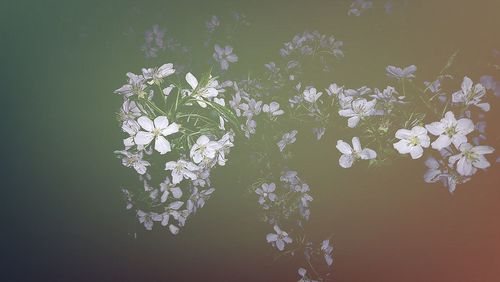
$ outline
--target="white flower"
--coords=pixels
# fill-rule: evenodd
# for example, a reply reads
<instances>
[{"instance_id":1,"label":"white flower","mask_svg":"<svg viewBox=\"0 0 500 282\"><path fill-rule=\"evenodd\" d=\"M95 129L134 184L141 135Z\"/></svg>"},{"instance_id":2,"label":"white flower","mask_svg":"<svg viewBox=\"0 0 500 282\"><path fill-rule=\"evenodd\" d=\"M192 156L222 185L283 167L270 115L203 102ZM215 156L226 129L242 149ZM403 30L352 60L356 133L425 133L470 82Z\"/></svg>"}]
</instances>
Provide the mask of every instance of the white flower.
<instances>
[{"instance_id":1,"label":"white flower","mask_svg":"<svg viewBox=\"0 0 500 282\"><path fill-rule=\"evenodd\" d=\"M205 23L207 24L205 24L209 32L213 32L220 24L220 22L217 16L213 15L210 20Z\"/></svg>"},{"instance_id":2,"label":"white flower","mask_svg":"<svg viewBox=\"0 0 500 282\"><path fill-rule=\"evenodd\" d=\"M252 134L255 134L257 124L255 120L248 118L247 119L246 123L241 125L241 129L245 132L245 136L249 139Z\"/></svg>"},{"instance_id":3,"label":"white flower","mask_svg":"<svg viewBox=\"0 0 500 282\"><path fill-rule=\"evenodd\" d=\"M357 99L350 103L350 108L346 108L339 110L339 115L345 117L349 117L348 122L348 127L352 128L356 127L360 120L365 117L374 115L376 112L375 110L376 100L367 101L366 99Z\"/></svg>"},{"instance_id":4,"label":"white flower","mask_svg":"<svg viewBox=\"0 0 500 282\"><path fill-rule=\"evenodd\" d=\"M466 135L470 133L474 130L474 124L470 119L464 118L456 120L452 111L448 111L443 119L439 122L434 122L425 126L430 133L440 137L431 144L432 148L439 150L449 146L452 143L458 148L461 144L467 142L467 138Z\"/></svg>"},{"instance_id":5,"label":"white flower","mask_svg":"<svg viewBox=\"0 0 500 282\"><path fill-rule=\"evenodd\" d=\"M307 270L303 268L299 268L298 270L298 274L302 277L301 278L298 282L318 282L317 280L313 280L308 277L307 274Z\"/></svg>"},{"instance_id":6,"label":"white flower","mask_svg":"<svg viewBox=\"0 0 500 282\"><path fill-rule=\"evenodd\" d=\"M120 118L120 120L124 121L129 120L133 120L138 117L141 116L141 111L136 102L128 99L125 99L119 114Z\"/></svg>"},{"instance_id":7,"label":"white flower","mask_svg":"<svg viewBox=\"0 0 500 282\"><path fill-rule=\"evenodd\" d=\"M206 158L210 160L214 159L218 150L220 149L220 146L218 142L212 141L206 136L205 135L201 135L197 140L195 144L192 147L190 151L190 156L196 164L200 163L202 160Z\"/></svg>"},{"instance_id":8,"label":"white flower","mask_svg":"<svg viewBox=\"0 0 500 282\"><path fill-rule=\"evenodd\" d=\"M197 102L200 106L204 108L207 106L204 99L209 99L217 96L219 91L215 88L219 85L218 84L217 80L210 78L206 86L199 86L198 81L195 76L188 72L185 77L186 81L191 87L188 93L193 96L197 98Z\"/></svg>"},{"instance_id":9,"label":"white flower","mask_svg":"<svg viewBox=\"0 0 500 282\"><path fill-rule=\"evenodd\" d=\"M274 225L274 229L276 233L277 234L271 233L267 234L266 238L267 242L272 244L276 246L278 250L283 251L285 246L285 242L289 244L293 242L292 238L290 238L287 232L283 231L276 225Z\"/></svg>"},{"instance_id":10,"label":"white flower","mask_svg":"<svg viewBox=\"0 0 500 282\"><path fill-rule=\"evenodd\" d=\"M280 109L279 110L280 106L277 102L272 101L268 106L268 104L264 104L262 108L262 111L269 114L270 117L278 116L284 114L284 111Z\"/></svg>"},{"instance_id":11,"label":"white flower","mask_svg":"<svg viewBox=\"0 0 500 282\"><path fill-rule=\"evenodd\" d=\"M490 154L494 152L494 148L487 146L473 146L468 143L462 143L459 148L460 153L449 158L449 164L454 165L458 161L456 168L458 173L464 176L470 176L476 172L478 168L480 169L484 169L490 166L490 164L484 156L486 154Z\"/></svg>"},{"instance_id":12,"label":"white flower","mask_svg":"<svg viewBox=\"0 0 500 282\"><path fill-rule=\"evenodd\" d=\"M315 103L322 94L322 92L317 92L316 88L312 87L311 87L309 88L308 88L303 91L304 99L305 100L308 102L313 103Z\"/></svg>"},{"instance_id":13,"label":"white flower","mask_svg":"<svg viewBox=\"0 0 500 282\"><path fill-rule=\"evenodd\" d=\"M458 91L452 94L452 102L457 103L464 103L465 106L474 105L478 107L484 111L489 111L490 107L490 103L480 103L482 98L486 92L485 88L480 84L473 85L473 83L471 79L465 76L461 86L461 90Z\"/></svg>"},{"instance_id":14,"label":"white flower","mask_svg":"<svg viewBox=\"0 0 500 282\"><path fill-rule=\"evenodd\" d=\"M395 94L398 94L394 87L388 86L382 91L378 90L380 89L375 89L373 95L369 95L373 98L386 103L386 104L390 105L394 103L399 102L405 97L402 96L396 97Z\"/></svg>"},{"instance_id":15,"label":"white flower","mask_svg":"<svg viewBox=\"0 0 500 282\"><path fill-rule=\"evenodd\" d=\"M410 79L416 77L412 74L417 70L417 68L414 64L403 69L393 66L387 66L386 70L388 76L393 77L399 79Z\"/></svg>"},{"instance_id":16,"label":"white flower","mask_svg":"<svg viewBox=\"0 0 500 282\"><path fill-rule=\"evenodd\" d=\"M173 134L179 131L179 126L175 123L169 124L167 117L163 116L158 116L152 122L147 116L143 116L138 119L139 125L146 131L138 131L134 138L134 142L138 145L147 145L151 143L154 138L155 142L154 149L160 153L160 154L164 154L171 151L170 142L164 137Z\"/></svg>"},{"instance_id":17,"label":"white flower","mask_svg":"<svg viewBox=\"0 0 500 282\"><path fill-rule=\"evenodd\" d=\"M162 220L162 216L156 213L147 213L141 210L138 210L137 213L138 219L140 223L142 223L147 230L152 230L153 225L154 221L160 221Z\"/></svg>"},{"instance_id":18,"label":"white flower","mask_svg":"<svg viewBox=\"0 0 500 282\"><path fill-rule=\"evenodd\" d=\"M234 47L230 46L226 46L223 48L217 44L215 44L214 49L215 47L215 52L213 56L216 61L220 63L222 71L223 70L227 70L229 66L229 63L234 63L238 61L238 56L232 53Z\"/></svg>"},{"instance_id":19,"label":"white flower","mask_svg":"<svg viewBox=\"0 0 500 282\"><path fill-rule=\"evenodd\" d=\"M331 246L330 241L329 239L323 241L321 247L321 251L322 251L326 262L328 266L331 266L333 264L333 260L332 256L333 252L333 247Z\"/></svg>"},{"instance_id":20,"label":"white flower","mask_svg":"<svg viewBox=\"0 0 500 282\"><path fill-rule=\"evenodd\" d=\"M327 89L325 89L328 95L331 96L337 96L341 93L343 92L343 86L339 86L335 83L332 84L331 83Z\"/></svg>"},{"instance_id":21,"label":"white flower","mask_svg":"<svg viewBox=\"0 0 500 282\"><path fill-rule=\"evenodd\" d=\"M178 210L181 208L184 203L181 201L176 201L169 203L170 204L166 207L166 211L160 215L161 217L161 225L163 226L167 226L168 224L170 232L174 235L178 234L180 228L172 224L169 225L170 218L171 216L176 220L178 220L180 225L183 225L183 221L186 219L183 219L181 214Z\"/></svg>"},{"instance_id":22,"label":"white flower","mask_svg":"<svg viewBox=\"0 0 500 282\"><path fill-rule=\"evenodd\" d=\"M444 186L448 188L449 192L452 193L455 191L458 180L455 173L450 173L447 166L442 162L444 161L439 161L432 157L430 157L425 161L425 165L426 165L428 169L424 175L424 181L428 183L435 183L433 182L441 181ZM467 180L465 179L459 183L463 183Z\"/></svg>"},{"instance_id":23,"label":"white flower","mask_svg":"<svg viewBox=\"0 0 500 282\"><path fill-rule=\"evenodd\" d=\"M145 80L143 76L141 75L136 75L130 72L126 74L129 78L129 82L118 89L114 91L116 93L120 95L124 95L127 98L131 96L136 95L141 98L145 96L146 94L145 90L147 86L147 85L144 84Z\"/></svg>"},{"instance_id":24,"label":"white flower","mask_svg":"<svg viewBox=\"0 0 500 282\"><path fill-rule=\"evenodd\" d=\"M174 67L173 69L173 64L169 63L163 65L158 68L149 68L147 69L143 68L142 71L143 75L146 80L148 80L147 83L151 85L154 84L160 85L162 83L164 78L169 76L176 72L175 71Z\"/></svg>"},{"instance_id":25,"label":"white flower","mask_svg":"<svg viewBox=\"0 0 500 282\"><path fill-rule=\"evenodd\" d=\"M285 133L282 137L282 138L277 144L279 148L279 149L281 153L284 149L286 145L294 143L296 141L296 137L295 137L298 132L297 130L292 130L292 131Z\"/></svg>"},{"instance_id":26,"label":"white flower","mask_svg":"<svg viewBox=\"0 0 500 282\"><path fill-rule=\"evenodd\" d=\"M258 188L254 191L260 196L259 199L259 204L264 205L267 199L269 199L273 203L276 199L276 195L274 192L276 188L276 187L275 183L269 183L271 184L263 183L261 187Z\"/></svg>"},{"instance_id":27,"label":"white flower","mask_svg":"<svg viewBox=\"0 0 500 282\"><path fill-rule=\"evenodd\" d=\"M147 167L148 166L150 166L150 163L142 159L144 157L143 156L142 152L141 152L134 154L125 150L121 151L115 151L116 154L120 154L122 159L122 164L126 167L132 167L135 169L137 173L141 174L141 175L146 173Z\"/></svg>"},{"instance_id":28,"label":"white flower","mask_svg":"<svg viewBox=\"0 0 500 282\"><path fill-rule=\"evenodd\" d=\"M340 167L347 168L351 167L355 160L360 159L365 160L374 159L377 155L375 151L367 148L363 149L361 147L360 142L358 137L353 137L352 140L353 148L347 143L338 139L336 147L342 154L339 160Z\"/></svg>"},{"instance_id":29,"label":"white flower","mask_svg":"<svg viewBox=\"0 0 500 282\"><path fill-rule=\"evenodd\" d=\"M401 140L393 144L394 148L401 154L405 154L410 153L412 159L416 159L421 157L423 155L423 151L422 147L425 148L429 147L430 143L430 139L428 135L426 129L420 126L415 126L410 130L404 129L400 129L396 132L395 137Z\"/></svg>"},{"instance_id":30,"label":"white flower","mask_svg":"<svg viewBox=\"0 0 500 282\"><path fill-rule=\"evenodd\" d=\"M363 11L368 9L372 8L373 4L373 1L359 0L354 0L351 4L349 9L348 12L348 16L354 15L356 16L360 16Z\"/></svg>"},{"instance_id":31,"label":"white flower","mask_svg":"<svg viewBox=\"0 0 500 282\"><path fill-rule=\"evenodd\" d=\"M209 199L211 195L215 190L214 188L211 188L199 191L197 187L193 187L191 196L190 197L187 202L187 210L191 213L192 213L196 212L198 208L202 208L207 200Z\"/></svg>"},{"instance_id":32,"label":"white flower","mask_svg":"<svg viewBox=\"0 0 500 282\"><path fill-rule=\"evenodd\" d=\"M165 181L161 183L160 184L160 191L164 193L162 194L161 198L161 202L163 203L167 200L169 195L171 194L175 199L179 199L182 195L183 194L181 189L180 188L175 186L175 184L171 183L170 178L166 177Z\"/></svg>"},{"instance_id":33,"label":"white flower","mask_svg":"<svg viewBox=\"0 0 500 282\"><path fill-rule=\"evenodd\" d=\"M127 120L122 123L122 130L130 135L129 137L123 140L124 145L127 149L135 145L134 140L135 135L140 131L140 127L138 123L134 120Z\"/></svg>"},{"instance_id":34,"label":"white flower","mask_svg":"<svg viewBox=\"0 0 500 282\"><path fill-rule=\"evenodd\" d=\"M247 103L241 103L240 105L240 109L244 111L242 115L248 117L246 118L251 118L255 115L261 114L260 113L262 109L262 101L257 101L254 99L250 99L245 97L245 100L247 100Z\"/></svg>"},{"instance_id":35,"label":"white flower","mask_svg":"<svg viewBox=\"0 0 500 282\"><path fill-rule=\"evenodd\" d=\"M172 182L173 184L177 184L181 182L184 178L187 179L195 180L197 179L196 170L197 172L200 168L196 165L190 162L183 160L180 160L176 161L170 161L165 164L165 170L171 170L172 178Z\"/></svg>"}]
</instances>

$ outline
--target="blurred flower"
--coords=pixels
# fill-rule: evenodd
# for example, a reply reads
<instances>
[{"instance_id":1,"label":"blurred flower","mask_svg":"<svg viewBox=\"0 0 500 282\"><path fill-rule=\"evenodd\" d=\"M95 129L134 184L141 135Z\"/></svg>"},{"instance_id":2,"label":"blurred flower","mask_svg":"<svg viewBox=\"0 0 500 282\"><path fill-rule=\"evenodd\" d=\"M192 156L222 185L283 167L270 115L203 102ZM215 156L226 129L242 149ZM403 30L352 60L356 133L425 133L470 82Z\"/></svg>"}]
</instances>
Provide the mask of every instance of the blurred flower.
<instances>
[{"instance_id":1,"label":"blurred flower","mask_svg":"<svg viewBox=\"0 0 500 282\"><path fill-rule=\"evenodd\" d=\"M272 101L268 106L268 104L264 104L262 108L262 111L269 114L270 117L274 117L276 116L283 115L284 113L284 111L280 109L279 110L280 106L277 102Z\"/></svg>"},{"instance_id":2,"label":"blurred flower","mask_svg":"<svg viewBox=\"0 0 500 282\"><path fill-rule=\"evenodd\" d=\"M417 70L417 68L414 64L403 69L393 66L387 66L386 70L389 77L393 77L399 79L410 79L416 77L412 74Z\"/></svg>"},{"instance_id":3,"label":"blurred flower","mask_svg":"<svg viewBox=\"0 0 500 282\"><path fill-rule=\"evenodd\" d=\"M220 22L217 16L213 15L210 19L211 20L207 21L205 25L206 25L208 32L212 32L215 31L216 28L220 26Z\"/></svg>"},{"instance_id":4,"label":"blurred flower","mask_svg":"<svg viewBox=\"0 0 500 282\"><path fill-rule=\"evenodd\" d=\"M323 253L323 255L328 266L331 266L333 262L332 253L333 255L333 248L331 245L329 240L328 239L323 241L321 246L321 250Z\"/></svg>"},{"instance_id":5,"label":"blurred flower","mask_svg":"<svg viewBox=\"0 0 500 282\"><path fill-rule=\"evenodd\" d=\"M276 201L276 195L274 192L276 188L276 187L275 183L271 183L267 184L268 183L263 183L260 187L255 190L256 194L260 195L259 200L259 204L264 205L265 205L266 201L268 200L272 202Z\"/></svg>"},{"instance_id":6,"label":"blurred flower","mask_svg":"<svg viewBox=\"0 0 500 282\"><path fill-rule=\"evenodd\" d=\"M271 233L267 234L266 238L267 242L272 244L276 246L278 250L283 251L286 243L291 244L293 241L291 237L290 238L287 232L283 231L276 225L274 225L274 231L277 233Z\"/></svg>"},{"instance_id":7,"label":"blurred flower","mask_svg":"<svg viewBox=\"0 0 500 282\"><path fill-rule=\"evenodd\" d=\"M294 143L296 141L296 137L295 137L298 132L297 130L292 130L292 131L285 133L282 137L282 138L277 144L281 152L283 151L286 145Z\"/></svg>"},{"instance_id":8,"label":"blurred flower","mask_svg":"<svg viewBox=\"0 0 500 282\"><path fill-rule=\"evenodd\" d=\"M227 45L223 48L217 44L214 46L215 52L213 56L216 61L220 63L222 71L223 70L227 70L229 67L229 63L234 63L238 61L238 59L237 55L233 54L233 47Z\"/></svg>"}]
</instances>

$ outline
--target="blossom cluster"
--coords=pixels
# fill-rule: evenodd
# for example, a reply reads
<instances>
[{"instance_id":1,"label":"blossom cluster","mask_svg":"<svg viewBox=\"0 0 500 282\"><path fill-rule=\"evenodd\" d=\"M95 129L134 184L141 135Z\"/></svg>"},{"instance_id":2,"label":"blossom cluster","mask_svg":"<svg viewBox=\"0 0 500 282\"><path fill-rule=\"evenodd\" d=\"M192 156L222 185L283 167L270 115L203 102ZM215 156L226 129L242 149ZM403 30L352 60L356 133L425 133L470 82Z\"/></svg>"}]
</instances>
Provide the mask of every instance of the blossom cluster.
<instances>
[{"instance_id":1,"label":"blossom cluster","mask_svg":"<svg viewBox=\"0 0 500 282\"><path fill-rule=\"evenodd\" d=\"M124 99L122 107L118 115L122 130L127 135L123 141L124 149L115 152L124 166L131 167L138 173L144 189L122 189L127 199L127 209L135 208L137 217L147 230L151 230L156 222L168 228L172 234L177 234L189 216L203 206L215 189L211 186L210 173L214 167L226 165L227 155L234 142L234 130L227 128L226 122L234 121L235 116L225 105L224 96L218 91L218 81L209 75L202 77L200 81L190 72L185 75L186 85L176 84L169 78L177 73L172 64L165 64L157 68L143 68L141 74L128 73L128 83L114 91ZM154 169L161 168L162 182L157 186L152 184Z\"/></svg>"}]
</instances>

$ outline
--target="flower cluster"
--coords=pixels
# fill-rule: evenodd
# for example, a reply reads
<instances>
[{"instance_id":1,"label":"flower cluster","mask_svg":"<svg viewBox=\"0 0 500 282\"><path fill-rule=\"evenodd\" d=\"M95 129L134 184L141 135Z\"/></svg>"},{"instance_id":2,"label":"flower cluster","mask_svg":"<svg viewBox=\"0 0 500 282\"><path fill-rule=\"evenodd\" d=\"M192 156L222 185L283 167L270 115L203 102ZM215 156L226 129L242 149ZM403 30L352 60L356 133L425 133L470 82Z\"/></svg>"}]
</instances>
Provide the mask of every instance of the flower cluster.
<instances>
[{"instance_id":1,"label":"flower cluster","mask_svg":"<svg viewBox=\"0 0 500 282\"><path fill-rule=\"evenodd\" d=\"M123 97L124 101L118 115L123 132L128 136L123 140L124 150L116 151L117 156L122 159L122 164L127 167L133 167L140 176L144 189L127 190L123 189L127 199L127 209L135 208L139 222L148 230L152 229L155 222L168 228L172 234L177 234L189 216L203 206L215 189L211 187L210 172L216 166L224 166L227 161L226 157L234 141L234 131L225 125L238 129L236 116L225 104L225 98L218 88L218 81L208 74L199 80L189 72L185 76L187 87L175 83L169 78L177 73L172 64L165 64L157 68L143 68L141 74L128 73L129 81L114 92ZM160 172L163 181L158 186L152 185L153 174Z\"/></svg>"},{"instance_id":2,"label":"flower cluster","mask_svg":"<svg viewBox=\"0 0 500 282\"><path fill-rule=\"evenodd\" d=\"M297 34L279 50L280 58L264 65L265 70L252 77L246 72L238 77L236 68L232 67L239 59L232 48L241 49L232 40L237 26L249 26L243 14L233 13L228 21L213 15L206 23L208 36L204 44L211 67L225 76L222 81L208 73L196 76L192 72L180 71L178 65L165 64L157 68L143 68L141 74L127 73L127 83L114 92L124 98L118 116L124 136L123 149L116 152L123 165L137 171L141 184L139 189L122 189L127 202L127 209L134 211L140 223L148 230L162 225L175 235L186 223L188 217L204 206L215 190L210 179L212 168L226 165L229 152L238 137L245 136L241 141L248 149L251 161L243 165L254 166L260 177L249 187L262 211L264 222L270 227L265 239L281 256L290 255L302 258L307 264L299 269L300 281L327 281L334 263L332 237L315 243L306 235L307 223L311 216L312 190L287 163L295 156L294 150L307 140L304 128L313 132L313 141L339 149L339 167L349 168L359 161L370 166L389 164L391 159L409 155L413 160L424 159L428 169L423 178L428 183L441 182L453 193L457 185L469 181L474 174L491 166L486 157L495 150L483 144L487 140L485 115L490 109L487 92L498 93L498 82L490 76L483 76L477 84L465 76L459 88L453 76L446 73L457 53L452 55L440 73L430 81L418 82L416 66L399 67L390 65L385 68L387 82L380 87L363 86L349 87L338 81L326 84L307 75L319 71L329 73L338 59L343 57L343 42L315 31ZM155 57L159 50L169 50L163 31L157 25L146 33L146 43L143 48L147 57ZM350 7L349 14L358 16L372 6L372 1L355 0ZM328 133L335 136L336 143L327 137L320 141ZM342 140L348 140L344 134L353 137L351 143ZM156 185L152 182L157 178L162 180Z\"/></svg>"}]
</instances>

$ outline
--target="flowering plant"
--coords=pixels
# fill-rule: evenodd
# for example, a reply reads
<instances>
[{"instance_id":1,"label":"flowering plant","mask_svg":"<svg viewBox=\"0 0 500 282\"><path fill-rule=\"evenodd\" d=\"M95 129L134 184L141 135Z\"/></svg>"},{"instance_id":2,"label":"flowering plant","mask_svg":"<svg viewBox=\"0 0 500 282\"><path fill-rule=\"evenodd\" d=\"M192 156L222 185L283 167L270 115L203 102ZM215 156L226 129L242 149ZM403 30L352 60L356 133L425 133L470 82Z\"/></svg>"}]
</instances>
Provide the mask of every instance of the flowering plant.
<instances>
[{"instance_id":1,"label":"flowering plant","mask_svg":"<svg viewBox=\"0 0 500 282\"><path fill-rule=\"evenodd\" d=\"M396 158L421 159L429 169L423 177L425 182L441 182L452 194L458 185L469 181L477 172L488 168L490 164L485 155L495 152L492 147L483 144L485 137L484 113L490 110L486 92L495 89L489 78L482 77L489 84L475 83L466 76L458 81L448 73L457 55L453 54L432 82L418 81L417 66L398 67L390 65L385 68L387 80L381 89L364 85L347 86L338 81L325 84L314 77L310 73L331 73L336 62L344 57L342 41L315 31L296 35L280 49L278 58L264 65L264 69L256 76L240 75L231 67L241 59L234 52L230 35L224 36L222 42L217 42L214 35L221 27L220 19L213 15L206 24L208 38L203 45L214 45L209 67L217 68L221 77L213 77L209 71L198 77L187 71L180 73L170 64L144 69L141 74L127 73L128 82L114 92L124 97L118 117L125 136L123 141L124 149L116 152L124 166L134 168L145 189L123 189L127 202L127 209L134 209L140 223L149 231L156 225L168 227L170 233L177 234L189 217L205 204L215 190L210 180L211 170L227 163L230 149L236 144L249 149L253 167L261 177L248 185L262 211L262 218L270 227L264 239L283 256L301 254L300 281L326 281L330 279L333 262L333 237L329 236L320 242L314 242L307 234L307 222L311 216L311 204L314 199L313 191L298 172L289 168L293 156L294 143L310 133L317 142L330 133L338 140L329 145L339 151L339 166L345 170L353 166L387 166ZM361 11L371 8L371 1L355 1L351 6L351 14L360 15ZM233 18L244 26L250 25L244 16L236 13ZM152 180L162 180L156 186ZM153 42L146 37L147 45Z\"/></svg>"}]
</instances>

